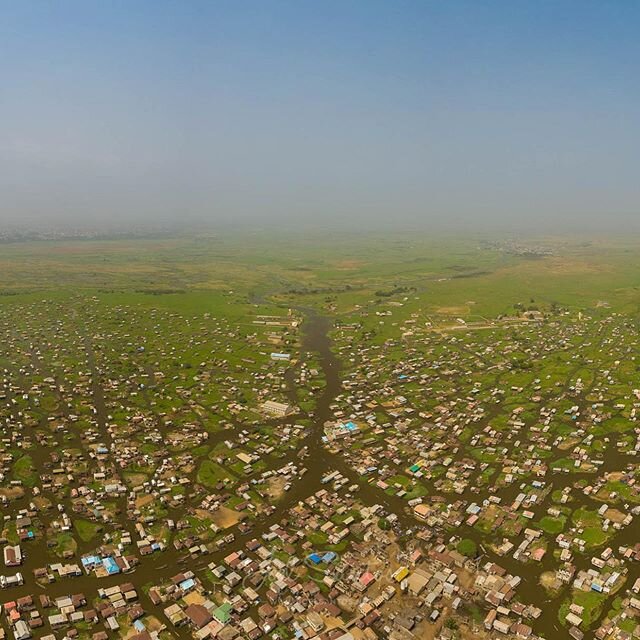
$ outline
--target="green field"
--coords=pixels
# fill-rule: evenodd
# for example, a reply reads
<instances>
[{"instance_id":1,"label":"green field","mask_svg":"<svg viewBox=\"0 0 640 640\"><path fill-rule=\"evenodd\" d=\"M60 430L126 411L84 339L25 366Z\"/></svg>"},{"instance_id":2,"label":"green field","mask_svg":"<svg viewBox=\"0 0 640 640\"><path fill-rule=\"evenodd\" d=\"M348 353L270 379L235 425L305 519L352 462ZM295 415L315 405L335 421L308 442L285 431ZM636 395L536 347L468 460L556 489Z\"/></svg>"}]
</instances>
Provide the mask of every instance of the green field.
<instances>
[{"instance_id":1,"label":"green field","mask_svg":"<svg viewBox=\"0 0 640 640\"><path fill-rule=\"evenodd\" d=\"M2 380L2 498L15 518L4 527L8 542L32 535L30 552L39 565L117 544L138 522L148 538L182 555L187 549L224 554L231 532L259 530L279 504L293 508L318 490L330 464L341 465L367 503L393 505L372 519L401 546L415 527L425 527L452 552L472 560L509 553L535 585L543 573L553 600L536 624L544 631L564 623L571 602L584 607L583 629L592 628L607 609L605 596L569 587L554 574L570 562L561 558L561 542L581 571L608 546L623 549L630 506L640 503L635 455L640 301L640 238L549 237L514 240L475 236L434 238L426 234L317 234L313 237L291 232L18 243L0 244L0 328ZM318 517L306 538L307 547L345 552L350 542L335 538ZM348 418L358 427L343 440L322 441L323 432ZM38 498L32 524L17 528L19 508ZM291 405L286 419L267 414L267 399ZM351 503L330 516L338 529L355 509ZM411 513L415 499L428 510L428 527ZM616 556L604 568L603 581L624 563ZM525 595L542 605L543 589ZM324 413L317 407L329 389ZM271 353L288 353L286 363Z\"/></svg>"},{"instance_id":2,"label":"green field","mask_svg":"<svg viewBox=\"0 0 640 640\"><path fill-rule=\"evenodd\" d=\"M602 303L624 310L637 310L640 278L640 249L635 238L582 238L554 237L523 240L514 252L510 243L487 237L430 237L426 234L404 235L321 234L309 237L294 233L277 235L268 233L120 240L87 240L4 244L0 248L0 262L4 276L0 293L4 302L26 294L102 293L109 303L157 306L186 313L218 313L238 317L250 296L268 295L278 302L303 302L323 306L334 305L340 311L350 310L357 304L380 304L394 298L409 297L407 309L420 305L438 317L458 316L473 318L514 312L517 304L526 307L556 304L586 309ZM521 245L544 248L551 255L522 254Z\"/></svg>"}]
</instances>

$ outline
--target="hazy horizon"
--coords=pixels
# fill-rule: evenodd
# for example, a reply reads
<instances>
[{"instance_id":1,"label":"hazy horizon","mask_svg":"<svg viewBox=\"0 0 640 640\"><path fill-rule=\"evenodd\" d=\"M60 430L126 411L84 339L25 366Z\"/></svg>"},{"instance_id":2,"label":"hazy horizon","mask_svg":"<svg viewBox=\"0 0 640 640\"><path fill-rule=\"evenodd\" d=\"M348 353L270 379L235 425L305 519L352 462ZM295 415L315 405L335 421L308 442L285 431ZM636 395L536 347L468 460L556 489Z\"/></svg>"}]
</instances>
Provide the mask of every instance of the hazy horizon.
<instances>
[{"instance_id":1,"label":"hazy horizon","mask_svg":"<svg viewBox=\"0 0 640 640\"><path fill-rule=\"evenodd\" d=\"M471 229L538 231L640 230L640 187L636 174L640 156L639 43L640 5L628 3L388 2L143 2L6 3L0 28L3 74L0 226L68 225L108 227L125 225L302 227Z\"/></svg>"}]
</instances>

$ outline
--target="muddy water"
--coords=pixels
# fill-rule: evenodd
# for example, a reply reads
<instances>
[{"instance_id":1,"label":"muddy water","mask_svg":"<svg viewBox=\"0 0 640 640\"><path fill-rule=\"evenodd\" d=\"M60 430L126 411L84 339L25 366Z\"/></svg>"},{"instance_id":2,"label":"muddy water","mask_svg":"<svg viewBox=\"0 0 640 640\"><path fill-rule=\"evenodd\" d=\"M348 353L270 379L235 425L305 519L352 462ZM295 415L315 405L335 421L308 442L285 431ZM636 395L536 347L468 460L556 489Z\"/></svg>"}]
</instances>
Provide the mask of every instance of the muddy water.
<instances>
[{"instance_id":1,"label":"muddy water","mask_svg":"<svg viewBox=\"0 0 640 640\"><path fill-rule=\"evenodd\" d=\"M331 350L331 344L326 332L332 327L330 321L311 312L303 326L304 336L303 346L305 350L319 354L327 386L323 394L318 399L314 415L314 428L310 439L311 457L308 461L309 472L298 488L304 495L315 491L321 477L329 470L335 469L360 486L359 496L365 504L381 504L388 512L397 515L401 534L410 538L417 525L404 500L387 494L367 482L349 467L341 456L332 454L322 447L321 440L324 422L333 416L329 406L341 391L341 365ZM566 585L556 597L550 599L539 583L541 572L555 570L559 564L551 553L556 544L550 535L547 554L540 563L532 561L524 563L507 556L499 556L488 549L486 537L476 529L463 525L459 533L474 540L483 553L481 561L491 560L502 566L510 573L521 577L522 581L517 590L518 599L541 609L542 613L536 621L527 621L533 626L534 632L549 639L570 639L567 629L559 624L558 613L561 604L570 595L571 585ZM554 490L573 487L581 478L593 482L594 474L549 472L545 479L547 492L545 498L535 509L538 517L543 516L552 504L551 495ZM616 551L619 546L633 546L638 540L637 528L633 524L617 532L607 544L592 553L597 556L604 546L610 546ZM629 459L617 451L612 441L605 452L599 473L622 470ZM578 489L573 489L571 507L577 509L584 506L593 511L603 504L585 495ZM484 497L470 487L463 495L439 493L451 502L459 500L480 502ZM519 482L500 490L503 504L510 504L521 490ZM591 554L575 554L572 563L580 570L589 570ZM640 575L638 563L630 565L625 587L629 588ZM607 612L616 596L612 594L604 604L603 613ZM583 416L589 402L577 400Z\"/></svg>"},{"instance_id":2,"label":"muddy water","mask_svg":"<svg viewBox=\"0 0 640 640\"><path fill-rule=\"evenodd\" d=\"M130 581L136 586L145 611L156 615L171 628L160 609L154 607L140 587L148 583L157 584L183 570L201 571L211 562L218 563L233 549L243 546L246 541L258 537L283 518L293 506L324 486L320 479L329 471L338 470L353 483L359 483L359 498L366 504L380 504L389 512L397 515L400 535L410 538L418 524L401 498L388 495L357 474L340 455L329 452L322 444L324 423L332 417L331 404L342 391L341 364L331 349L331 341L328 334L332 326L331 320L305 308L302 329L302 351L315 354L319 359L326 385L316 399L311 417L312 425L308 435L299 447L308 447L309 456L302 462L308 471L274 507L271 514L260 519L246 535L236 533L236 540L226 548L194 560L170 547L163 553L145 557L133 574L114 576L98 580L91 575L64 579L44 587L34 586L32 571L52 561L41 543L22 545L28 555L21 570L28 583L22 587L8 590L0 595L7 601L30 593L35 596L44 591L53 598L71 593L83 592L90 601L98 589ZM520 600L542 608L542 616L532 624L536 632L548 638L568 638L568 632L557 623L558 607L569 591L567 586L560 597L550 602L538 583L540 572L554 568L555 562L549 550L542 563L524 565L510 557L498 557L486 548L484 537L477 530L464 526L460 532L464 537L473 538L485 554L482 560L493 560L524 580L517 590ZM107 442L105 405L99 377L90 347L87 342L97 425ZM636 543L637 533L632 525L618 533L610 543L614 550L621 544L629 545ZM571 485L581 476L576 474L556 474L546 479L556 489ZM623 464L611 445L605 457L605 469L619 470ZM462 495L443 495L452 502L459 499L480 501L481 497L470 490ZM503 504L513 499L520 489L517 485L502 490ZM300 464L297 450L276 461L278 467L290 461ZM571 505L576 507L583 503L594 509L593 501L574 492L578 500ZM297 396L292 376L287 376L288 393L291 400ZM581 570L589 567L588 557L577 557L575 563ZM626 584L631 585L638 575L638 566L633 567ZM538 508L540 516L551 503L549 495ZM189 630L183 629L174 630L180 637L190 637ZM39 468L44 461L37 453L37 448L32 450ZM170 511L168 517L178 520L183 514L178 511ZM88 551L94 544L80 546L80 552ZM24 497L18 507L28 506ZM125 507L123 498L120 506Z\"/></svg>"},{"instance_id":3,"label":"muddy water","mask_svg":"<svg viewBox=\"0 0 640 640\"><path fill-rule=\"evenodd\" d=\"M145 557L133 573L97 579L92 575L61 579L43 587L34 583L32 571L36 568L47 566L52 560L42 540L23 544L25 561L20 570L26 581L25 585L0 592L0 596L6 601L31 594L35 597L44 592L52 598L82 592L90 602L96 595L96 590L131 581L136 587L142 604L146 611L156 615L172 629L159 608L155 607L140 588L147 583L158 584L177 573L189 569L198 572L212 562L217 563L234 548L239 548L247 541L268 531L270 526L280 521L294 505L322 487L321 478L331 468L335 468L334 459L322 446L323 424L331 415L330 405L341 389L340 364L331 351L328 333L331 322L327 319L310 313L303 326L303 351L316 352L323 370L326 384L317 399L312 416L312 426L305 440L300 446L307 446L310 454L303 462L308 471L275 506L271 514L259 520L247 535L236 533L235 541L221 550L194 560L170 546L162 553ZM102 387L89 340L86 340L88 365L91 372L95 427L101 434L106 443L110 440L106 430L107 414ZM47 448L35 447L29 451L37 468L42 470L49 461ZM77 557L64 562L74 563L80 554L93 550L96 545L95 541L79 545ZM297 451L277 460L278 468L290 461L300 463ZM28 497L12 503L12 510L28 507ZM182 637L192 637L187 628L174 629ZM126 496L117 500L123 514L126 508ZM168 517L178 519L184 514L179 511L170 511ZM73 514L67 504L67 511L73 519ZM295 389L290 389L291 394L295 394ZM46 414L41 419L46 423Z\"/></svg>"}]
</instances>

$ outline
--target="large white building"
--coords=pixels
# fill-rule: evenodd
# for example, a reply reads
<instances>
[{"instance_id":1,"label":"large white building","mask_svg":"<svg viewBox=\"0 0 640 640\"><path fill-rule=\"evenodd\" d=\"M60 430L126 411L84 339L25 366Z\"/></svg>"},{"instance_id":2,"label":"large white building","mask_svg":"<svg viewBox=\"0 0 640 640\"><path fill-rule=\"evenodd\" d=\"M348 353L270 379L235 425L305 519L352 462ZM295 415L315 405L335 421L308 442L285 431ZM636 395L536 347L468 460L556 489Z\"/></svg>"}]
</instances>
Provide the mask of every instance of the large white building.
<instances>
[{"instance_id":1,"label":"large white building","mask_svg":"<svg viewBox=\"0 0 640 640\"><path fill-rule=\"evenodd\" d=\"M12 546L7 544L4 549L4 561L5 565L9 567L14 566L18 566L22 564L22 556L21 549L19 545Z\"/></svg>"},{"instance_id":2,"label":"large white building","mask_svg":"<svg viewBox=\"0 0 640 640\"><path fill-rule=\"evenodd\" d=\"M266 413L276 416L281 417L285 416L290 413L292 409L291 405L277 402L273 401L265 401L261 406L262 410Z\"/></svg>"}]
</instances>

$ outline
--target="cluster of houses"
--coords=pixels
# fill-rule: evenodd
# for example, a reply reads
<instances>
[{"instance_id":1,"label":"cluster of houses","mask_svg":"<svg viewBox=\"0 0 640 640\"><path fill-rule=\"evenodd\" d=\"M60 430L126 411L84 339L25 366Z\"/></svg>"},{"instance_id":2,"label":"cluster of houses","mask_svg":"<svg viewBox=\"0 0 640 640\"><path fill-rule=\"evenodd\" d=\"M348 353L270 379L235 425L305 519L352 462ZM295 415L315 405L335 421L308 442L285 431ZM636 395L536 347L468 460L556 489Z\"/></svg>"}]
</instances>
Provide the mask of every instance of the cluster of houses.
<instances>
[{"instance_id":1,"label":"cluster of houses","mask_svg":"<svg viewBox=\"0 0 640 640\"><path fill-rule=\"evenodd\" d=\"M70 638L77 637L81 630L91 630L92 640L106 640L124 624L130 632L129 637L134 637L138 640L148 640L153 632L156 638L163 627L155 618L148 618L145 623L140 620L147 615L139 603L137 591L130 582L99 590L94 604L89 602L83 593L79 593L53 598L45 594L37 596L27 595L12 601L4 602L1 606L3 617L16 640L27 640L33 637L40 637L52 640L62 636Z\"/></svg>"},{"instance_id":2,"label":"cluster of houses","mask_svg":"<svg viewBox=\"0 0 640 640\"><path fill-rule=\"evenodd\" d=\"M312 355L299 362L296 316L262 316L247 327L211 317L184 318L174 312L85 305L86 327L64 324L52 309L27 308L17 331L0 308L0 332L12 349L13 361L0 380L0 500L3 510L2 628L19 640L35 636L155 639L189 633L199 640L261 637L334 640L485 637L534 639L558 623L576 640L594 632L600 640L631 638L640 615L638 593L640 548L633 535L640 510L637 462L640 440L636 419L640 398L633 379L638 341L625 318L611 314L598 319L572 315L507 324L458 322L456 328L438 332L431 320L393 300L335 329L335 350L344 366L341 390L330 402L328 420L314 424L312 401L324 384ZM583 593L599 604L614 596L621 602L614 612L589 610ZM91 578L91 596L65 594L81 587Z\"/></svg>"},{"instance_id":3,"label":"cluster of houses","mask_svg":"<svg viewBox=\"0 0 640 640\"><path fill-rule=\"evenodd\" d=\"M436 529L456 529L459 536L474 538L492 557L511 556L527 572L541 576L540 602L563 592L560 585L580 590L572 581L578 569L628 564L630 548L621 546L616 554L615 541L627 539L640 511L640 487L634 457L640 449L640 429L635 424L640 395L634 391L632 371L638 339L625 318L612 314L596 321L579 314L511 327L509 336L501 326L481 331L436 331L430 322L420 322L419 313L403 314L386 310L379 325L399 317L386 341L375 340L377 330L368 329L371 340L353 340L354 334L374 325L364 310L359 320L336 331L336 342L343 361L350 363L342 389L332 408L336 420L357 422L363 427L351 436L327 444L345 459L372 486L406 502L417 520ZM597 367L584 357L584 367L592 365L593 379L588 383L575 372L582 357L571 345L599 346ZM512 620L502 620L499 611L489 628L513 635ZM609 422L625 426L623 440L609 439L604 426ZM576 638L592 623L570 624L572 619L562 621ZM553 357L555 375L543 374ZM555 577L550 593L546 591L548 573ZM519 635L534 631L518 628Z\"/></svg>"}]
</instances>

